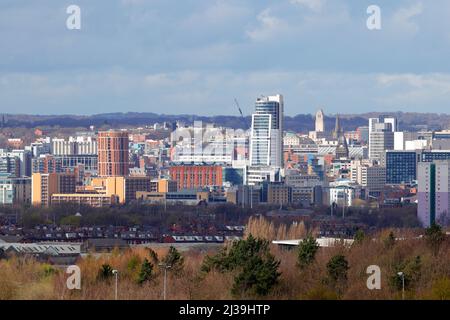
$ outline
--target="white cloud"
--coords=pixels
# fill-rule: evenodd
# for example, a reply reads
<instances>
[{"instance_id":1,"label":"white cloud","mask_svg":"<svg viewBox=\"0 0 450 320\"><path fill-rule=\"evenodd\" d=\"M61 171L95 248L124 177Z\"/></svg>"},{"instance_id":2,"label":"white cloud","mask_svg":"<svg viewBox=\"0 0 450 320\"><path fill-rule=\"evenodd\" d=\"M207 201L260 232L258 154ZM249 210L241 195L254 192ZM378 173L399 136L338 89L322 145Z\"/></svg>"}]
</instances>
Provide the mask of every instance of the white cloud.
<instances>
[{"instance_id":1,"label":"white cloud","mask_svg":"<svg viewBox=\"0 0 450 320\"><path fill-rule=\"evenodd\" d=\"M189 70L160 73L143 73L115 70L82 73L6 74L0 75L0 100L6 112L36 113L39 107L44 106L49 113L95 113L125 111L142 111L171 114L181 113L207 115L228 114L232 115L237 114L232 100L237 96L245 114L252 113L255 98L262 94L283 93L286 101L285 110L286 114L312 113L319 104L325 106L327 112L357 113L372 110L386 111L391 110L426 112L441 112L448 109L450 98L450 74L414 74L410 73L388 74L290 71L276 70L241 72L210 70Z\"/></svg>"},{"instance_id":2,"label":"white cloud","mask_svg":"<svg viewBox=\"0 0 450 320\"><path fill-rule=\"evenodd\" d=\"M423 13L423 3L419 2L407 8L402 8L397 11L392 17L393 27L401 30L399 31L407 32L411 34L414 34L418 32L420 28L418 24L412 20Z\"/></svg>"},{"instance_id":3,"label":"white cloud","mask_svg":"<svg viewBox=\"0 0 450 320\"><path fill-rule=\"evenodd\" d=\"M258 14L257 19L259 23L259 27L253 29L246 32L248 37L255 41L261 41L268 40L277 36L284 32L288 31L288 27L286 23L282 20L272 15L269 7Z\"/></svg>"},{"instance_id":4,"label":"white cloud","mask_svg":"<svg viewBox=\"0 0 450 320\"><path fill-rule=\"evenodd\" d=\"M325 0L291 0L290 2L293 4L300 5L306 7L311 10L315 12L320 12L324 6L325 4Z\"/></svg>"}]
</instances>

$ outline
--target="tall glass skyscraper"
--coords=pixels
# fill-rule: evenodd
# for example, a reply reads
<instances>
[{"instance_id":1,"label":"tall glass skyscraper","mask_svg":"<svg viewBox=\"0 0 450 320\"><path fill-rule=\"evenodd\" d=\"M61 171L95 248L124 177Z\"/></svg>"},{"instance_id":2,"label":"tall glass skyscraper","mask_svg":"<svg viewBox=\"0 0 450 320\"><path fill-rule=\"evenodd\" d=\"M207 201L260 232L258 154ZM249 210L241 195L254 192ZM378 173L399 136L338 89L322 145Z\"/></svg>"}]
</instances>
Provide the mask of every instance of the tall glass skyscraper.
<instances>
[{"instance_id":1,"label":"tall glass skyscraper","mask_svg":"<svg viewBox=\"0 0 450 320\"><path fill-rule=\"evenodd\" d=\"M251 166L267 166L281 168L283 167L283 130L284 104L282 95L277 95L273 96L264 96L257 99L255 106L255 111L252 116L251 140L250 149L250 162Z\"/></svg>"}]
</instances>

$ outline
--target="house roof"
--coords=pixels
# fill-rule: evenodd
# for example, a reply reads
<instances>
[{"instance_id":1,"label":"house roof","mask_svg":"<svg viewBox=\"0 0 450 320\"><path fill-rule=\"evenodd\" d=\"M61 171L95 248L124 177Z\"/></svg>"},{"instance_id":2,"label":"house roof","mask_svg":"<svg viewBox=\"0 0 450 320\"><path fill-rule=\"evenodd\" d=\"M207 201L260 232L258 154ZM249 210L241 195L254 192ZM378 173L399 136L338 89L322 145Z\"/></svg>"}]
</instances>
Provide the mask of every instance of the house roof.
<instances>
[{"instance_id":1,"label":"house roof","mask_svg":"<svg viewBox=\"0 0 450 320\"><path fill-rule=\"evenodd\" d=\"M81 244L55 244L35 243L31 244L17 243L0 243L0 249L6 252L7 251L19 253L40 254L45 254L54 256L67 255L76 255L80 254L81 250Z\"/></svg>"},{"instance_id":2,"label":"house roof","mask_svg":"<svg viewBox=\"0 0 450 320\"><path fill-rule=\"evenodd\" d=\"M329 238L317 238L316 241L320 248L321 247L333 247L341 243L345 245L351 245L354 241L355 240L351 239ZM277 245L292 246L299 246L303 239L298 239L294 240L284 240L272 241L272 243Z\"/></svg>"}]
</instances>

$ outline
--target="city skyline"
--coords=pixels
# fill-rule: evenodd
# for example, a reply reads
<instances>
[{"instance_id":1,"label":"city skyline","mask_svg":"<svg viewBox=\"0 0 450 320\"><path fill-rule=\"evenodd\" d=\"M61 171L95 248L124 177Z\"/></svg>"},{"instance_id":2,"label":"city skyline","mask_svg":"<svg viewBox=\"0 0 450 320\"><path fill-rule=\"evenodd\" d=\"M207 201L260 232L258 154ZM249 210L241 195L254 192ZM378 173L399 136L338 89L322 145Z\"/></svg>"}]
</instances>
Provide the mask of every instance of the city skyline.
<instances>
[{"instance_id":1,"label":"city skyline","mask_svg":"<svg viewBox=\"0 0 450 320\"><path fill-rule=\"evenodd\" d=\"M282 92L286 99L285 115L314 113L319 106L326 106L328 113L350 113L383 110L446 112L450 95L450 68L443 64L450 50L446 12L450 4L444 1L431 4L420 1L405 0L392 3L385 0L375 1L381 10L382 29L371 31L366 28L368 0L357 4L347 1L338 3L326 0L244 1L202 1L179 3L131 0L90 2L81 0L75 3L81 7L81 30L66 30L68 0L57 4L51 0L32 3L21 1L7 1L0 4L2 25L0 36L4 41L0 55L0 108L3 113L58 114L88 114L126 111L182 114L191 113L205 115L236 114L234 98L238 99L245 115L252 113L254 97L264 93Z\"/></svg>"}]
</instances>

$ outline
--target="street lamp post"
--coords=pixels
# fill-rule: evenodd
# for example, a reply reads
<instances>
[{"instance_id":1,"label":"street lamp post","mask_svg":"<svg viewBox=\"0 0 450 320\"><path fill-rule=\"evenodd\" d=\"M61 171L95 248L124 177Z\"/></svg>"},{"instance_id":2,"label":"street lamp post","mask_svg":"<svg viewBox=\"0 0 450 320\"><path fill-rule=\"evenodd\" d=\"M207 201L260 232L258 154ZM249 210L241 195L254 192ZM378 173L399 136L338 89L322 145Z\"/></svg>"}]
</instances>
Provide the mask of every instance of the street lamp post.
<instances>
[{"instance_id":1,"label":"street lamp post","mask_svg":"<svg viewBox=\"0 0 450 320\"><path fill-rule=\"evenodd\" d=\"M112 272L115 277L115 300L118 300L118 270L113 270Z\"/></svg>"},{"instance_id":2,"label":"street lamp post","mask_svg":"<svg viewBox=\"0 0 450 320\"><path fill-rule=\"evenodd\" d=\"M171 268L173 266L166 264L168 263L161 263L160 262L159 267L164 268L164 276L163 293L163 299L166 300L167 296L167 270Z\"/></svg>"},{"instance_id":3,"label":"street lamp post","mask_svg":"<svg viewBox=\"0 0 450 320\"><path fill-rule=\"evenodd\" d=\"M405 274L403 272L399 272L396 274L402 278L402 300L405 300Z\"/></svg>"}]
</instances>

